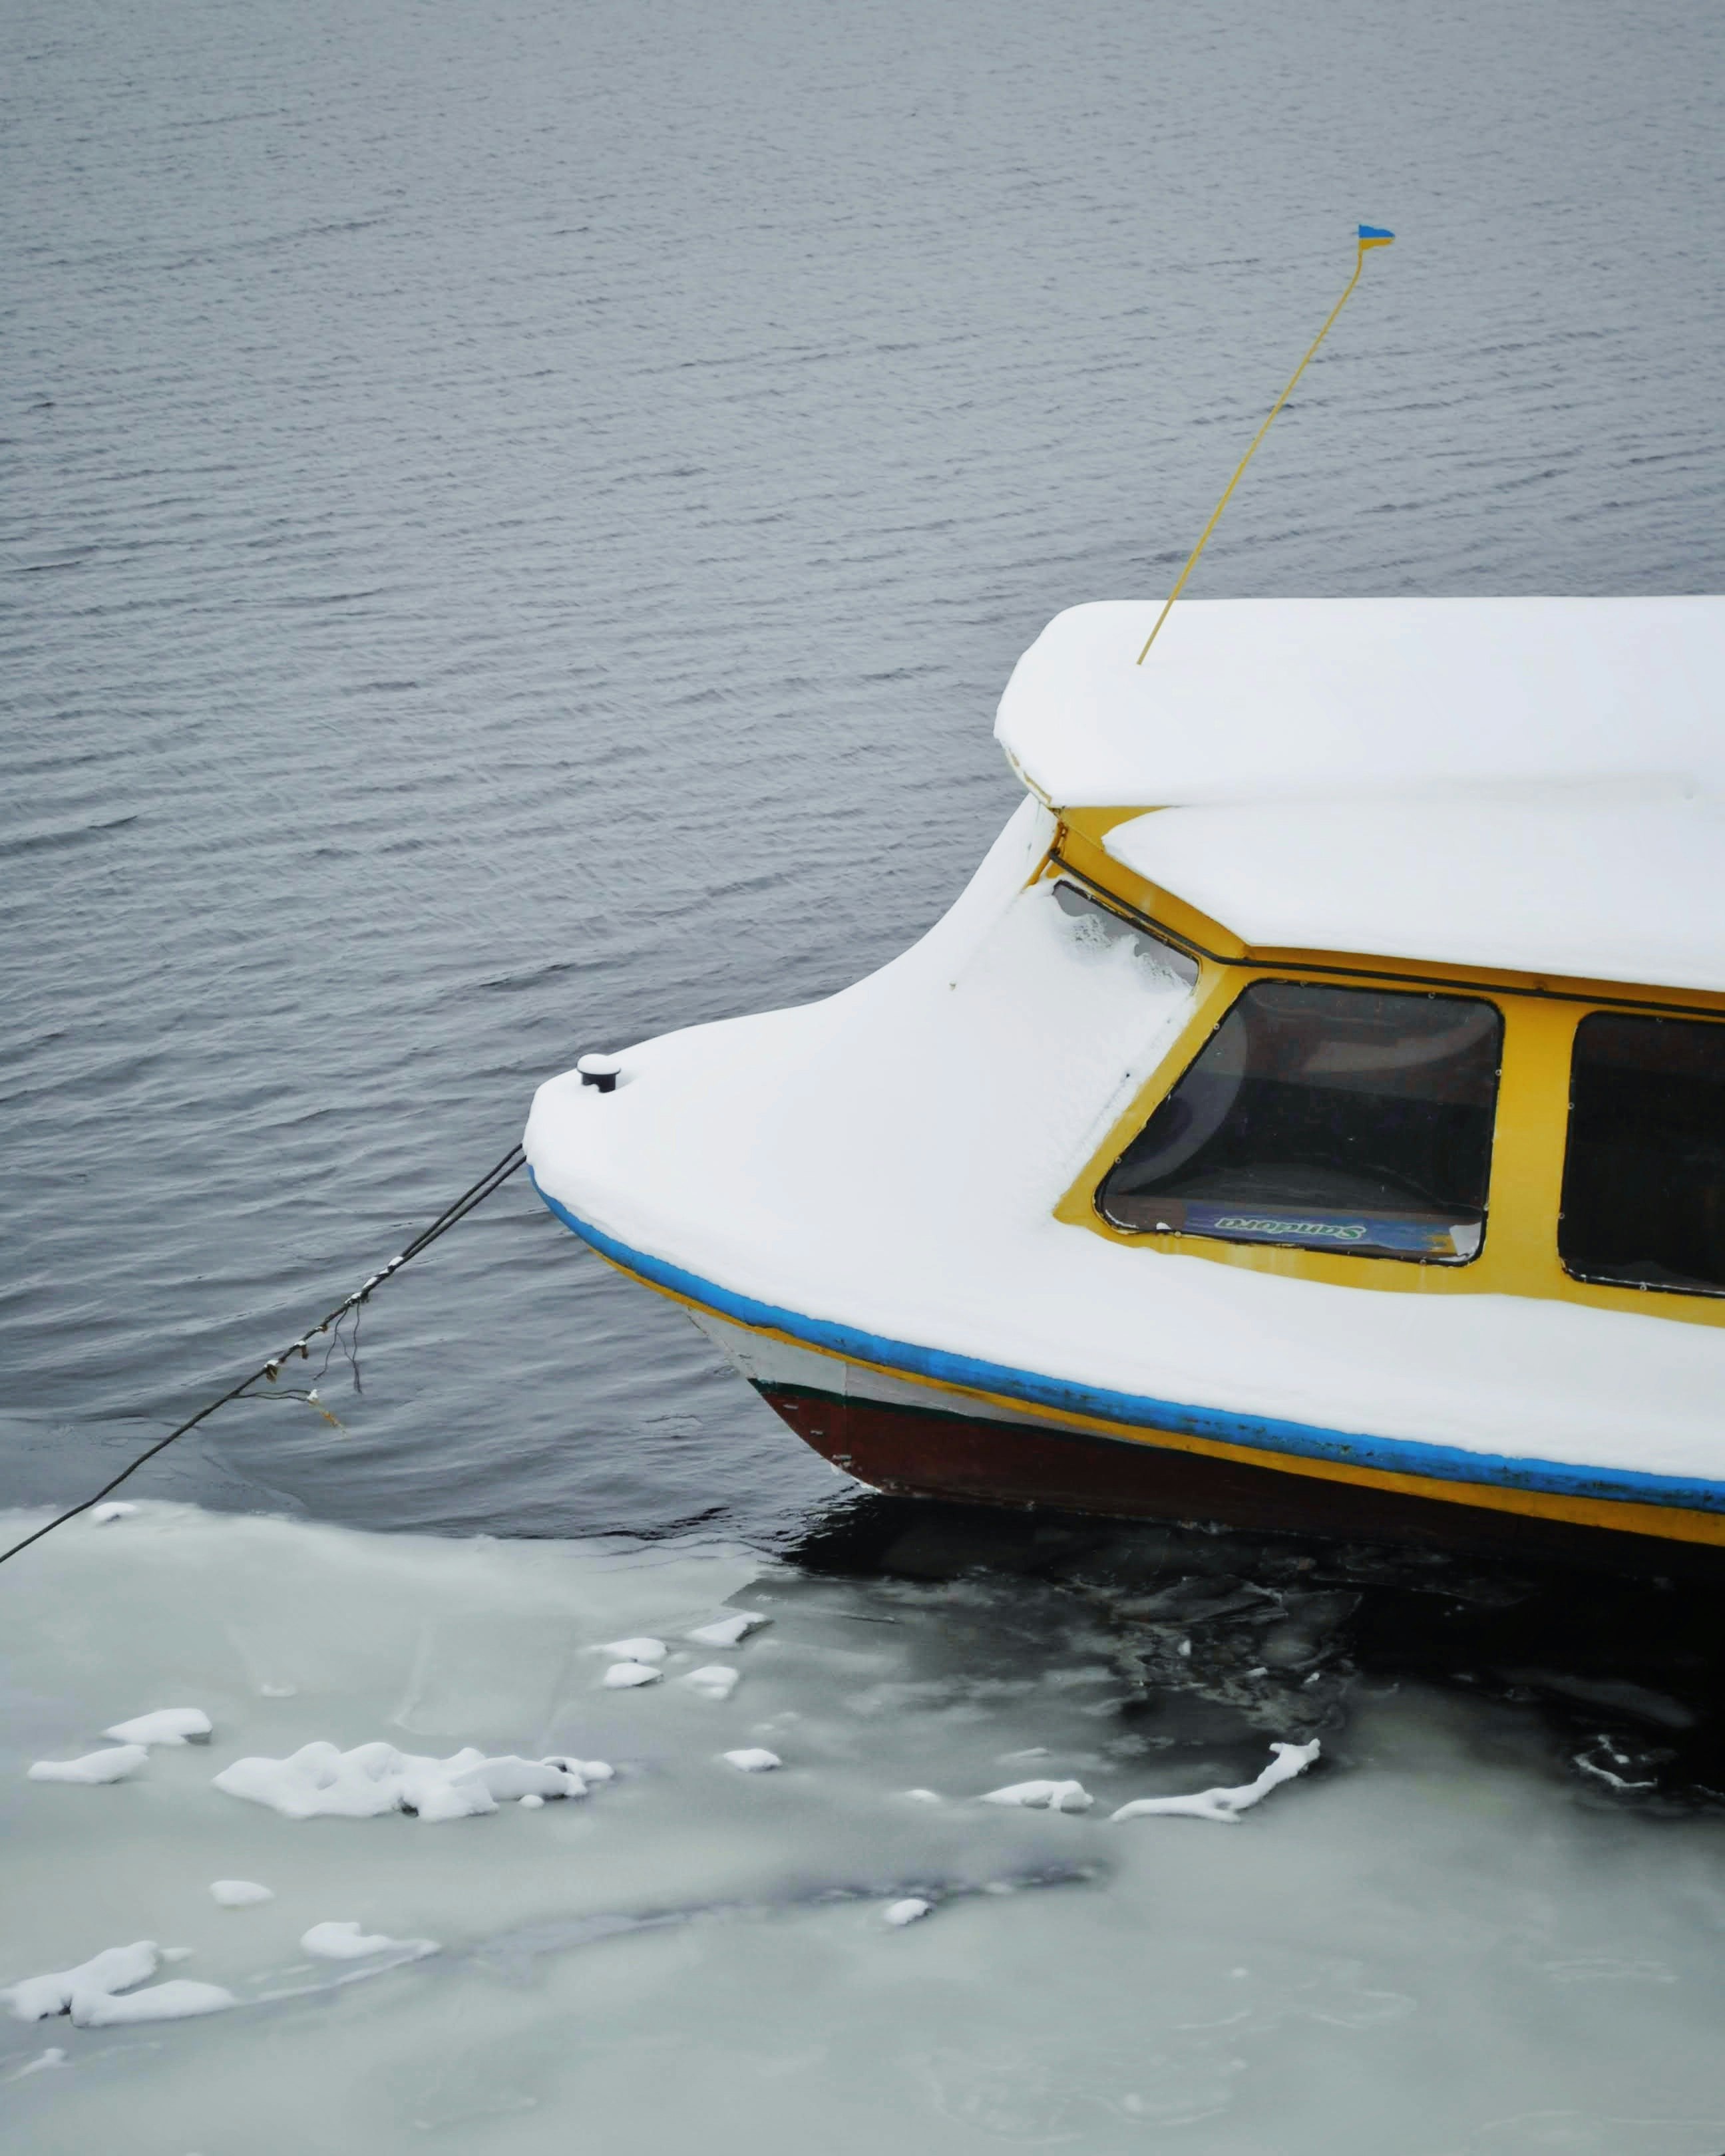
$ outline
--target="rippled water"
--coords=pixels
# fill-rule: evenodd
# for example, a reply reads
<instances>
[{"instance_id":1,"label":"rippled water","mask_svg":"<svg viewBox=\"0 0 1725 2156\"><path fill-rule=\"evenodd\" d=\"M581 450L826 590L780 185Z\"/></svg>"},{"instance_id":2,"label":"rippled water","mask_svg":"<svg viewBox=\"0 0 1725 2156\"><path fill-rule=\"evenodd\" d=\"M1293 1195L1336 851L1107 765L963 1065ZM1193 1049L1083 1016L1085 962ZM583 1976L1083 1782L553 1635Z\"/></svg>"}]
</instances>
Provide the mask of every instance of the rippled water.
<instances>
[{"instance_id":1,"label":"rippled water","mask_svg":"<svg viewBox=\"0 0 1725 2156\"><path fill-rule=\"evenodd\" d=\"M6 169L3 906L6 1495L64 1496L355 1281L511 1142L535 1082L587 1047L834 988L901 947L953 894L1015 798L988 726L1014 656L1063 603L1163 588L1259 415L1346 275L1358 217L1399 229L1235 503L1200 575L1209 592L1665 591L1722 586L1717 97L1725 18L1690 8L1407 10L1080 7L388 7L13 5L0 24ZM675 1315L611 1281L516 1188L395 1288L371 1324L370 1390L343 1437L294 1410L238 1411L151 1471L153 1490L387 1525L590 1532L710 1518L751 1534L790 1521L828 1486Z\"/></svg>"},{"instance_id":2,"label":"rippled water","mask_svg":"<svg viewBox=\"0 0 1725 2156\"><path fill-rule=\"evenodd\" d=\"M898 949L943 908L1015 800L988 725L1014 657L1060 605L1165 589L1245 441L1348 275L1357 218L1399 231L1271 439L1208 553L1197 588L1232 593L1664 592L1722 589L1721 15L1692 6L1328 8L949 5L349 7L16 0L0 18L5 368L0 395L0 980L8 1024L0 1040L0 1502L73 1497L355 1283L515 1138L534 1084L584 1049L835 988ZM702 1532L869 1573L921 1532L840 1491L670 1308L613 1279L515 1184L379 1298L342 1432L289 1406L234 1409L149 1469L141 1492L381 1528L578 1536ZM1532 1686L1505 1640L1450 1650L1454 1603L1397 1594L1392 1662L1570 1705L1555 1758L1594 1741L1581 1683L1705 1688L1681 1626L1640 1612L1641 1662L1620 1668L1598 1639L1565 1670L1551 1625ZM980 2132L1035 2138L1045 2110L954 2053L952 2101ZM1716 1771L1706 1730L1675 1738L1615 1700L1613 1745L1661 1751L1687 1803ZM1023 1576L1011 1541L977 1525L932 1564ZM1584 2145L1692 2153L1676 2128Z\"/></svg>"}]
</instances>

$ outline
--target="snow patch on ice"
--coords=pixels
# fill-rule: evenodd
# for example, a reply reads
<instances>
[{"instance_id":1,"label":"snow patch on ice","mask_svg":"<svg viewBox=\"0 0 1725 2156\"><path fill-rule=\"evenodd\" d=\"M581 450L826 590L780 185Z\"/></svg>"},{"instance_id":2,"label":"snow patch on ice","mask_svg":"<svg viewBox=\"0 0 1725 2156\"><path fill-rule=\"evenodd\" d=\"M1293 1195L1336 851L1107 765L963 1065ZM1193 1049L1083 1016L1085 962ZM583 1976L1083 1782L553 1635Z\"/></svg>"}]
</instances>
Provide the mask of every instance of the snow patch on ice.
<instances>
[{"instance_id":1,"label":"snow patch on ice","mask_svg":"<svg viewBox=\"0 0 1725 2156\"><path fill-rule=\"evenodd\" d=\"M67 2054L62 2047L50 2046L6 2077L9 2081L17 2081L35 2073L62 2065L65 2062Z\"/></svg>"},{"instance_id":2,"label":"snow patch on ice","mask_svg":"<svg viewBox=\"0 0 1725 2156\"><path fill-rule=\"evenodd\" d=\"M536 1793L530 1792L516 1799L519 1808L534 1810L543 1808L545 1799Z\"/></svg>"},{"instance_id":3,"label":"snow patch on ice","mask_svg":"<svg viewBox=\"0 0 1725 2156\"><path fill-rule=\"evenodd\" d=\"M741 1675L735 1668L720 1665L711 1665L687 1672L681 1681L686 1686L716 1701L726 1700L735 1690Z\"/></svg>"},{"instance_id":4,"label":"snow patch on ice","mask_svg":"<svg viewBox=\"0 0 1725 2156\"><path fill-rule=\"evenodd\" d=\"M1234 1788L1214 1788L1189 1795L1143 1799L1124 1804L1111 1815L1113 1822L1141 1816L1189 1816L1235 1824L1241 1813L1259 1803L1275 1787L1301 1774L1320 1755L1321 1743L1315 1738L1305 1745L1279 1742L1271 1744L1272 1761L1251 1784Z\"/></svg>"},{"instance_id":5,"label":"snow patch on ice","mask_svg":"<svg viewBox=\"0 0 1725 2156\"><path fill-rule=\"evenodd\" d=\"M735 1647L750 1633L772 1621L763 1614L748 1612L738 1612L690 1631L685 1636L691 1642L708 1647Z\"/></svg>"},{"instance_id":6,"label":"snow patch on ice","mask_svg":"<svg viewBox=\"0 0 1725 2156\"><path fill-rule=\"evenodd\" d=\"M511 1755L489 1758L475 1748L466 1748L445 1759L403 1753L385 1742L374 1742L343 1753L331 1742L316 1740L283 1759L253 1756L238 1760L214 1777L214 1785L227 1794L265 1805L288 1818L324 1816L370 1817L396 1811L412 1812L425 1823L490 1814L503 1802L532 1794L545 1797L579 1797L586 1794L589 1777L559 1760L533 1761Z\"/></svg>"},{"instance_id":7,"label":"snow patch on ice","mask_svg":"<svg viewBox=\"0 0 1725 2156\"><path fill-rule=\"evenodd\" d=\"M558 1768L589 1785L608 1783L615 1778L615 1769L610 1763L598 1760L583 1760L565 1755L547 1755L542 1764Z\"/></svg>"},{"instance_id":8,"label":"snow patch on ice","mask_svg":"<svg viewBox=\"0 0 1725 2156\"><path fill-rule=\"evenodd\" d=\"M123 2023L180 2019L221 2010L235 2004L234 1994L216 1985L177 1979L136 1991L174 1950L163 1951L154 1941L142 1940L105 1950L73 1969L26 1979L0 1991L15 2019L28 2022L67 2013L76 2025L95 2027Z\"/></svg>"},{"instance_id":9,"label":"snow patch on ice","mask_svg":"<svg viewBox=\"0 0 1725 2156\"><path fill-rule=\"evenodd\" d=\"M662 1663L666 1658L668 1650L665 1641L655 1637L643 1636L615 1640L596 1648L592 1651L609 1655L619 1661L652 1665Z\"/></svg>"},{"instance_id":10,"label":"snow patch on ice","mask_svg":"<svg viewBox=\"0 0 1725 2156\"><path fill-rule=\"evenodd\" d=\"M769 1771L782 1767L783 1762L778 1754L762 1748L743 1748L728 1751L721 1755L724 1762L742 1772L752 1774Z\"/></svg>"},{"instance_id":11,"label":"snow patch on ice","mask_svg":"<svg viewBox=\"0 0 1725 2156\"><path fill-rule=\"evenodd\" d=\"M896 1901L882 1912L883 1922L890 1927L901 1928L909 1925L930 1913L933 1905L924 1898L911 1897Z\"/></svg>"},{"instance_id":12,"label":"snow patch on ice","mask_svg":"<svg viewBox=\"0 0 1725 2156\"><path fill-rule=\"evenodd\" d=\"M117 1782L135 1775L147 1762L149 1755L145 1745L130 1742L67 1761L36 1761L28 1768L28 1778L34 1781L94 1785Z\"/></svg>"},{"instance_id":13,"label":"snow patch on ice","mask_svg":"<svg viewBox=\"0 0 1725 2156\"><path fill-rule=\"evenodd\" d=\"M1574 1763L1584 1772L1617 1790L1629 1792L1649 1789L1657 1786L1652 1779L1630 1779L1602 1765L1585 1753L1575 1754Z\"/></svg>"},{"instance_id":14,"label":"snow patch on ice","mask_svg":"<svg viewBox=\"0 0 1725 2156\"><path fill-rule=\"evenodd\" d=\"M916 1787L901 1793L906 1799L924 1804L941 1804L946 1800L939 1793L927 1788Z\"/></svg>"},{"instance_id":15,"label":"snow patch on ice","mask_svg":"<svg viewBox=\"0 0 1725 2156\"><path fill-rule=\"evenodd\" d=\"M634 1688L657 1682L662 1675L660 1671L644 1663L632 1661L616 1663L606 1670L602 1682L606 1688L619 1689Z\"/></svg>"},{"instance_id":16,"label":"snow patch on ice","mask_svg":"<svg viewBox=\"0 0 1725 2156\"><path fill-rule=\"evenodd\" d=\"M1009 1785L985 1794L979 1801L1005 1806L1045 1808L1057 1811L1073 1812L1088 1810L1096 1801L1077 1780L1036 1779Z\"/></svg>"},{"instance_id":17,"label":"snow patch on ice","mask_svg":"<svg viewBox=\"0 0 1725 2156\"><path fill-rule=\"evenodd\" d=\"M358 1959L387 1953L403 1953L419 1958L439 1950L436 1943L424 1939L395 1939L383 1934L364 1934L356 1920L330 1920L314 1924L303 1934L300 1943L303 1950L321 1958L337 1960Z\"/></svg>"},{"instance_id":18,"label":"snow patch on ice","mask_svg":"<svg viewBox=\"0 0 1725 2156\"><path fill-rule=\"evenodd\" d=\"M221 1907L234 1908L258 1905L275 1899L273 1890L258 1882L237 1879L222 1879L210 1883L208 1891L213 1899Z\"/></svg>"},{"instance_id":19,"label":"snow patch on ice","mask_svg":"<svg viewBox=\"0 0 1725 2156\"><path fill-rule=\"evenodd\" d=\"M103 1527L134 1515L141 1509L136 1503L125 1501L110 1501L92 1507L89 1517L91 1525Z\"/></svg>"},{"instance_id":20,"label":"snow patch on ice","mask_svg":"<svg viewBox=\"0 0 1725 2156\"><path fill-rule=\"evenodd\" d=\"M208 1715L200 1709L187 1707L156 1710L108 1727L102 1733L121 1744L177 1746L209 1738L213 1728Z\"/></svg>"},{"instance_id":21,"label":"snow patch on ice","mask_svg":"<svg viewBox=\"0 0 1725 2156\"><path fill-rule=\"evenodd\" d=\"M81 2026L96 2027L193 2018L223 2010L237 2004L235 1995L223 1987L197 1980L172 1979L125 1996L101 1995L90 2005L81 2018ZM80 2020L75 2007L72 2015L75 2022Z\"/></svg>"}]
</instances>

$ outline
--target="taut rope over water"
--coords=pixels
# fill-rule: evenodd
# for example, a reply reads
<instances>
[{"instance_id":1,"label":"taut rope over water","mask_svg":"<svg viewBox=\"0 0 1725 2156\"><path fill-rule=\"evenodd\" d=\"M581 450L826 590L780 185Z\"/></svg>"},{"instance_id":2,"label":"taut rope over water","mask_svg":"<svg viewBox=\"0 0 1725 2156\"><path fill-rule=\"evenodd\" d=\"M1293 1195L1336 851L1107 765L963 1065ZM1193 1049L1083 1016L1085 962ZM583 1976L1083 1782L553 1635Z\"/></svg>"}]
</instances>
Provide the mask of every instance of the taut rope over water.
<instances>
[{"instance_id":1,"label":"taut rope over water","mask_svg":"<svg viewBox=\"0 0 1725 2156\"><path fill-rule=\"evenodd\" d=\"M270 1397L250 1393L260 1381L274 1385L282 1368L295 1355L308 1361L313 1340L332 1332L350 1313L357 1313L375 1291L484 1202L525 1164L526 1155L519 1143L441 1213L434 1221L315 1326L150 1447L91 1496L54 1517L0 1554L0 1564L16 1556L49 1533L99 1503L146 1463L227 1404L244 1396ZM295 1394L320 1405L311 1394Z\"/></svg>"},{"instance_id":2,"label":"taut rope over water","mask_svg":"<svg viewBox=\"0 0 1725 2156\"><path fill-rule=\"evenodd\" d=\"M1358 229L1356 267L1345 289L1255 435L1221 496L1139 654L1136 664L1142 665L1210 537L1232 494L1267 432L1351 296L1360 278L1367 250L1391 244L1395 236L1386 229L1361 224Z\"/></svg>"}]
</instances>

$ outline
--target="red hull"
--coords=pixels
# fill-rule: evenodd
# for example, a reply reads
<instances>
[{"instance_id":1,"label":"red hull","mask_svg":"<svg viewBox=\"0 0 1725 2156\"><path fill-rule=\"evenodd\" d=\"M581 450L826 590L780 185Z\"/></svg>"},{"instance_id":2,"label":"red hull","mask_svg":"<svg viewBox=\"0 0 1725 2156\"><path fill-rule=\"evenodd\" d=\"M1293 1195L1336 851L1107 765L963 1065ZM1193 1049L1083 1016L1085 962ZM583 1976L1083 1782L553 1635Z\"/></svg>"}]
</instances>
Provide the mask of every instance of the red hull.
<instances>
[{"instance_id":1,"label":"red hull","mask_svg":"<svg viewBox=\"0 0 1725 2156\"><path fill-rule=\"evenodd\" d=\"M1124 1517L1217 1523L1250 1532L1293 1533L1604 1565L1618 1573L1725 1578L1725 1553L1710 1548L1420 1497L1060 1428L1032 1426L762 1383L757 1389L793 1430L827 1460L865 1484L890 1494Z\"/></svg>"}]
</instances>

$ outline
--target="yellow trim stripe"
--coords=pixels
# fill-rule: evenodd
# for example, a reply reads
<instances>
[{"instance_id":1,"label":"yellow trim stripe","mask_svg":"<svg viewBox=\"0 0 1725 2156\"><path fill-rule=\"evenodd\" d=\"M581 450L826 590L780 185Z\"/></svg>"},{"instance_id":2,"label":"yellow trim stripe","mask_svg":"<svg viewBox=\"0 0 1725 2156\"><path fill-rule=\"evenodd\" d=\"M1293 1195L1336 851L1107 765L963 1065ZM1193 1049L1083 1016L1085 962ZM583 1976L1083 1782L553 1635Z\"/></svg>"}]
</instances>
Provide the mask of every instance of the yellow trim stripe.
<instances>
[{"instance_id":1,"label":"yellow trim stripe","mask_svg":"<svg viewBox=\"0 0 1725 2156\"><path fill-rule=\"evenodd\" d=\"M1024 1402L835 1352L778 1328L752 1325L648 1277L602 1251L598 1253L614 1269L688 1310L698 1310L728 1326L854 1367L868 1369L922 1389L1010 1409L1014 1420L1056 1424L1155 1450L1173 1450L1260 1468L1459 1505L1679 1542L1725 1548L1725 1516L1617 1500L1599 1500L1481 1483L1458 1483L1302 1456L1265 1451L1172 1431L1153 1431L1040 1404L1032 1412Z\"/></svg>"}]
</instances>

